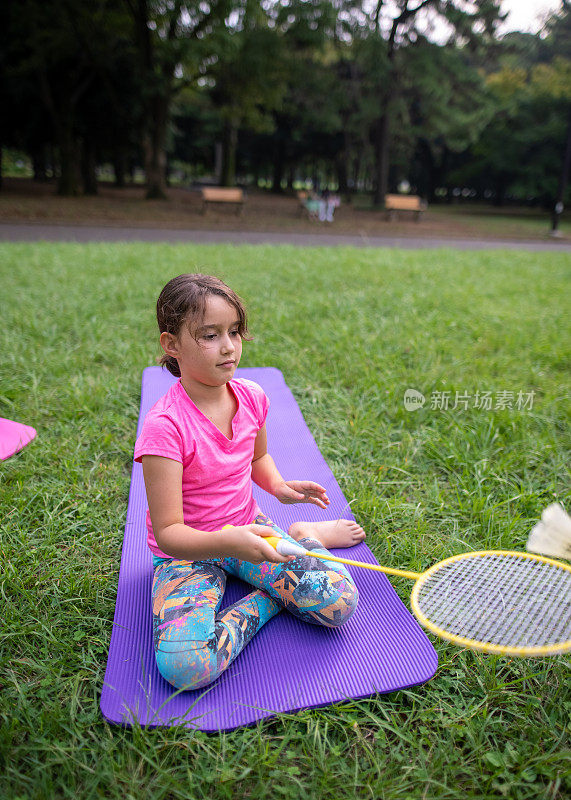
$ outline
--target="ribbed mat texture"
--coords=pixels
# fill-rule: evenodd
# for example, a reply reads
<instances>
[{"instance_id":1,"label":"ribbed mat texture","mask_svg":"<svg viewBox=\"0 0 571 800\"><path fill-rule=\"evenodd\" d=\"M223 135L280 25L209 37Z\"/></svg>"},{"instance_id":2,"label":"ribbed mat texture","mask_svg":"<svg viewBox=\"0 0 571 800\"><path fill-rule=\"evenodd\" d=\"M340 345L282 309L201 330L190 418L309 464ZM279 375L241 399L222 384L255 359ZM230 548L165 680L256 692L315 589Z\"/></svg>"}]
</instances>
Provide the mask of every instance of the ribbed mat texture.
<instances>
[{"instance_id":1,"label":"ribbed mat texture","mask_svg":"<svg viewBox=\"0 0 571 800\"><path fill-rule=\"evenodd\" d=\"M359 590L359 605L353 617L339 629L327 629L303 623L284 611L267 623L219 680L202 690L177 692L160 676L154 661L150 599L152 576L152 558L146 544L145 514L147 505L141 465L134 462L121 562L116 607L106 673L100 703L103 716L114 724L131 725L135 721L144 726L185 725L207 731L230 730L273 715L388 692L424 682L434 675L438 659L431 643L383 574L348 566ZM349 505L319 450L280 371L274 368L239 369L236 376L250 379L261 385L271 401L267 422L269 450L285 479L310 479L325 485L331 503L325 512L310 504L283 505L254 486L254 494L263 511L285 530L295 520L353 518ZM148 367L143 373L141 406L137 435L148 410L168 389L174 378L160 367ZM223 606L229 605L249 592L251 588L229 575ZM363 542L350 550L332 550L334 554L377 564L375 557Z\"/></svg>"}]
</instances>

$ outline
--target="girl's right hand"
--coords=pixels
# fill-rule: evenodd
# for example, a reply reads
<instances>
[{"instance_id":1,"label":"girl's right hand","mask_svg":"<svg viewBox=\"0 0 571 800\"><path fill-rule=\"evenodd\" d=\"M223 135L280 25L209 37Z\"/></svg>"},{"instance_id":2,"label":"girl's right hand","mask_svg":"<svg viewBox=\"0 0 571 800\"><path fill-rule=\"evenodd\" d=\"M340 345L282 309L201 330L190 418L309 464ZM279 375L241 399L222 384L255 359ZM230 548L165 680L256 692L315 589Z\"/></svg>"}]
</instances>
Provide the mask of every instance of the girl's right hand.
<instances>
[{"instance_id":1,"label":"girl's right hand","mask_svg":"<svg viewBox=\"0 0 571 800\"><path fill-rule=\"evenodd\" d=\"M277 536L276 531L268 526L252 524L243 526L229 526L219 533L226 538L226 555L254 564L260 564L266 561L273 563L286 563L292 560L295 556L283 556L277 552L273 546L265 541L264 537Z\"/></svg>"}]
</instances>

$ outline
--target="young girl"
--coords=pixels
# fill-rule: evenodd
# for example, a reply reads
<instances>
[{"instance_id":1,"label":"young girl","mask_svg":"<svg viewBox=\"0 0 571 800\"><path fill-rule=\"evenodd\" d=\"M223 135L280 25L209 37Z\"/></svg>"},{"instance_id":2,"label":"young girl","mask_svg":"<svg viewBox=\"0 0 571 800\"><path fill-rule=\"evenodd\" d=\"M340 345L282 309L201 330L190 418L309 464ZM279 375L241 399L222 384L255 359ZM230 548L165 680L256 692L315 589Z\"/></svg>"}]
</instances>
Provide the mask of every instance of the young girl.
<instances>
[{"instance_id":1,"label":"young girl","mask_svg":"<svg viewBox=\"0 0 571 800\"><path fill-rule=\"evenodd\" d=\"M233 378L241 356L243 339L249 339L246 314L240 298L218 278L186 274L173 279L163 289L156 305L163 365L179 379L148 413L135 448L135 460L142 462L148 503L147 540L153 554L154 578L152 595L155 651L159 672L176 688L196 689L207 685L219 677L263 625L284 608L306 622L333 627L341 625L355 612L358 591L344 566L311 557L282 557L263 537L291 537L309 550L327 553L326 547L350 547L366 537L362 528L351 520L294 523L285 535L260 509L252 496L252 480L283 503L312 503L323 509L329 504L325 488L309 480L283 480L267 450L266 419L269 402L261 387L251 381ZM228 572L258 588L232 606L219 611Z\"/></svg>"}]
</instances>

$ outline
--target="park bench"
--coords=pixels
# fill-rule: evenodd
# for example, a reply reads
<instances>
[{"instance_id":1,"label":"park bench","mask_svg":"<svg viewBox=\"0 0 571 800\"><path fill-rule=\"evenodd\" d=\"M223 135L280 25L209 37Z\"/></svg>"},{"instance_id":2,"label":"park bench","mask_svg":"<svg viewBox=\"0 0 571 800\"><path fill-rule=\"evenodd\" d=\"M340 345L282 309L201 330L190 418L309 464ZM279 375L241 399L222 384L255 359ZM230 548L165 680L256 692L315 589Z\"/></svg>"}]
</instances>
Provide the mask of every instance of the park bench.
<instances>
[{"instance_id":1,"label":"park bench","mask_svg":"<svg viewBox=\"0 0 571 800\"><path fill-rule=\"evenodd\" d=\"M385 197L385 210L387 214L387 219L391 220L395 218L397 212L405 211L405 212L414 212L416 221L420 219L421 213L426 210L427 206L425 202L418 196L414 195L403 195L387 194Z\"/></svg>"},{"instance_id":2,"label":"park bench","mask_svg":"<svg viewBox=\"0 0 571 800\"><path fill-rule=\"evenodd\" d=\"M242 212L244 203L244 194L242 189L236 188L207 187L202 189L202 198L203 202L202 213L206 213L208 203L235 204L238 215Z\"/></svg>"}]
</instances>

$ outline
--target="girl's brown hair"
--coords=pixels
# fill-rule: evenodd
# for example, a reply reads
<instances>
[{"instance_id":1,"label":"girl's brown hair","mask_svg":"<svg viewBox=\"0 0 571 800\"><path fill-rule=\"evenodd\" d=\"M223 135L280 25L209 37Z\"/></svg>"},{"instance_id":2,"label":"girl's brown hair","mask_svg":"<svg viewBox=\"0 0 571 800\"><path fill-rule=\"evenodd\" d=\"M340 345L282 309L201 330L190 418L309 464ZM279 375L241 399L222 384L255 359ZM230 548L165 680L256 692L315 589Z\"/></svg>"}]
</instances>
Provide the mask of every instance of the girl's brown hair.
<instances>
[{"instance_id":1,"label":"girl's brown hair","mask_svg":"<svg viewBox=\"0 0 571 800\"><path fill-rule=\"evenodd\" d=\"M201 274L183 274L169 281L162 290L157 301L157 321L160 332L166 332L178 336L183 323L192 324L193 332L199 327L204 317L206 305L206 298L210 295L220 296L235 308L239 319L238 332L242 339L250 340L247 324L247 314L243 303L236 293L217 277ZM174 357L164 354L158 363L164 366L177 378L181 375L178 363Z\"/></svg>"}]
</instances>

